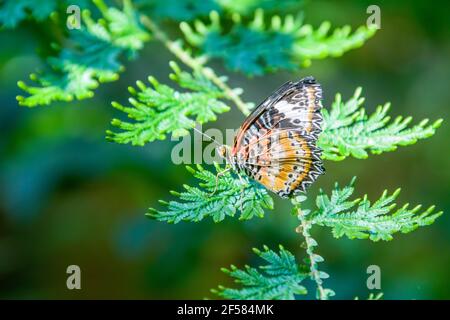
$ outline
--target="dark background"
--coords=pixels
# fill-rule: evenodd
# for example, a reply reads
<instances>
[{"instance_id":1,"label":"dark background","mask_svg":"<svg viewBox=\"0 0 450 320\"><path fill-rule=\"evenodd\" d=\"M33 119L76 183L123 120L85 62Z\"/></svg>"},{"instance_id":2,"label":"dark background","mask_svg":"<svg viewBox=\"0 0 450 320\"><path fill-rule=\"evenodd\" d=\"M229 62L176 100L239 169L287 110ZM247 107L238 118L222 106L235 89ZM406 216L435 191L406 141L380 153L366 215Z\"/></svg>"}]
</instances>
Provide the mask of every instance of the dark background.
<instances>
[{"instance_id":1,"label":"dark background","mask_svg":"<svg viewBox=\"0 0 450 320\"><path fill-rule=\"evenodd\" d=\"M146 219L144 215L148 207L158 206L157 199L169 199L168 190L179 190L183 183L193 182L189 172L169 161L174 141L155 142L141 148L105 142L104 136L112 117L118 115L109 104L113 100L127 102L127 86L150 75L168 83L168 61L175 58L158 42L150 42L135 61L128 63L119 81L101 86L93 99L30 109L17 106L15 96L21 93L15 84L43 64L36 49L48 45L51 32L43 25L27 22L16 29L0 31L0 298L192 298L212 297L208 290L220 284L231 285L230 281L218 268L232 264L240 265L260 263L250 249L265 244L274 247L280 243L301 258L304 254L299 237L294 231L296 220L290 214L289 201L276 200L276 210L267 213L265 218L243 222L230 218L219 224L208 221L170 225ZM425 1L392 2L376 2L381 8L382 29L361 48L346 53L343 57L314 61L310 68L293 73L282 72L262 77L247 78L224 69L220 62L212 64L218 73L230 75L230 83L245 89L244 100L258 102L285 81L313 74L322 84L325 92L324 106L330 106L335 93L341 92L346 100L358 86L362 86L368 112L388 101L392 102L392 115L413 115L415 120L444 118L444 123L435 136L394 152L371 156L368 160L349 159L338 163L326 162L327 173L310 190L314 195L320 187L329 190L335 181L345 183L357 174L357 195L368 193L373 200L386 188L391 190L402 187L399 203L433 205L447 213L450 209L449 116L450 25L448 4ZM450 217L445 213L436 223L406 235L396 235L394 241L374 243L367 240L334 239L328 229L315 228L312 233L319 243L318 251L326 260L320 267L331 275L325 284L337 292L337 299L367 298L366 269L371 264L380 265L382 273L382 289L386 299L450 299ZM305 21L316 26L329 19L334 27L349 24L355 27L366 23L368 1L312 1L304 4ZM82 291L69 291L66 287L66 267L72 264L80 265L82 272ZM237 128L244 117L235 109L204 127Z\"/></svg>"}]
</instances>

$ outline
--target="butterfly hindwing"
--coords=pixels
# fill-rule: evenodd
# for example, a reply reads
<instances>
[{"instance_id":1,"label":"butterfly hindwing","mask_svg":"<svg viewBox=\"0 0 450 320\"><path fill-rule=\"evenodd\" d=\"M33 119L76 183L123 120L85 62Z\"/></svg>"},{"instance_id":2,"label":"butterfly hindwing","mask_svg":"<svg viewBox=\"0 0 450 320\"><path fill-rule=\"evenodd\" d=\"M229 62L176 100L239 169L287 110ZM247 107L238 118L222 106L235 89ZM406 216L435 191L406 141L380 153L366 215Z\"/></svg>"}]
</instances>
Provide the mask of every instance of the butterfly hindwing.
<instances>
[{"instance_id":1,"label":"butterfly hindwing","mask_svg":"<svg viewBox=\"0 0 450 320\"><path fill-rule=\"evenodd\" d=\"M294 193L300 191L304 192L309 185L324 171L320 158L320 152L308 135L300 131L281 129L275 129L277 130L261 138L258 144L251 144L249 149L248 156L244 162L242 167L245 173L266 187L282 197L287 197Z\"/></svg>"}]
</instances>

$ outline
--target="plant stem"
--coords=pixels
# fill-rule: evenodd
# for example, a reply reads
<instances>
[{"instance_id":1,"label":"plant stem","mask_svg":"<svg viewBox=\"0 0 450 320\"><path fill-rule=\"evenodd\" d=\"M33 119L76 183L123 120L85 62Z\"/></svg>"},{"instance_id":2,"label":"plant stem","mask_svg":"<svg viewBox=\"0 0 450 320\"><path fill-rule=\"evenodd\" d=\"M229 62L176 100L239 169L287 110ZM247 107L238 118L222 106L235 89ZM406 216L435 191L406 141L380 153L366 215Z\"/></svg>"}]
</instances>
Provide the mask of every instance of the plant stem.
<instances>
[{"instance_id":1,"label":"plant stem","mask_svg":"<svg viewBox=\"0 0 450 320\"><path fill-rule=\"evenodd\" d=\"M141 23L149 30L151 31L154 37L163 43L170 52L171 52L186 65L195 71L199 71L201 73L223 91L226 98L234 102L234 103L241 111L244 115L248 115L250 112L249 104L243 102L237 93L232 89L218 76L215 73L211 68L204 66L205 60L204 58L195 58L183 49L179 42L170 40L164 32L146 15L141 15Z\"/></svg>"},{"instance_id":2,"label":"plant stem","mask_svg":"<svg viewBox=\"0 0 450 320\"><path fill-rule=\"evenodd\" d=\"M313 251L313 248L318 245L315 240L311 236L309 232L312 226L304 217L302 210L297 205L298 211L298 217L301 222L301 224L297 227L296 232L302 234L305 240L306 250L310 263L310 275L312 280L316 283L317 289L317 298L320 300L327 300L328 296L325 291L322 285L323 282L320 276L315 257L316 256Z\"/></svg>"}]
</instances>

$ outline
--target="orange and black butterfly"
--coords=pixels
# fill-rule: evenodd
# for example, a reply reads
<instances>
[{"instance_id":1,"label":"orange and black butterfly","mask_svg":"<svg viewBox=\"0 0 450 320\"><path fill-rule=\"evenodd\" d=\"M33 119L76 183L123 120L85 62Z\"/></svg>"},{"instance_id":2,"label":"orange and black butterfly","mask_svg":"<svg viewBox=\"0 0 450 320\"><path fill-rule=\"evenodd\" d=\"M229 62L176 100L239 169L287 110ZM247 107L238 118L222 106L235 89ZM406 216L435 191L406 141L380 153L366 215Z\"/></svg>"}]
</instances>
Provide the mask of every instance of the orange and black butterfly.
<instances>
[{"instance_id":1,"label":"orange and black butterfly","mask_svg":"<svg viewBox=\"0 0 450 320\"><path fill-rule=\"evenodd\" d=\"M322 122L321 109L322 90L320 84L312 77L307 77L295 82L288 82L266 99L249 115L240 128L234 140L233 147L225 146L219 147L218 152L238 174L242 172L260 183L270 190L282 197L289 197L300 192L305 192L307 187L315 181L324 171L321 159L321 151L316 145Z\"/></svg>"}]
</instances>

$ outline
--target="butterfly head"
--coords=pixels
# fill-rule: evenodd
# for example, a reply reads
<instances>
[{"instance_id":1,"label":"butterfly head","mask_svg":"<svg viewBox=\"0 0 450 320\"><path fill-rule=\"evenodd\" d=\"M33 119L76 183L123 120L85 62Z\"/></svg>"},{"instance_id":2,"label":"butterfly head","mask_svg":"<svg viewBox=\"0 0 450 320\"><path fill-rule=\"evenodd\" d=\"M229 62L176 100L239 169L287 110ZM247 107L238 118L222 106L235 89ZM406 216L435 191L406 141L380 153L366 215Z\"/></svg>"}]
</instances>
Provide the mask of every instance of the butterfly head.
<instances>
[{"instance_id":1,"label":"butterfly head","mask_svg":"<svg viewBox=\"0 0 450 320\"><path fill-rule=\"evenodd\" d=\"M229 146L225 145L222 145L218 147L217 146L216 150L219 156L227 161L227 163L233 165L234 161L233 160L231 149Z\"/></svg>"},{"instance_id":2,"label":"butterfly head","mask_svg":"<svg viewBox=\"0 0 450 320\"><path fill-rule=\"evenodd\" d=\"M225 145L222 145L218 147L217 146L216 150L218 154L221 158L227 159L229 154L230 154L230 150L229 146Z\"/></svg>"}]
</instances>

